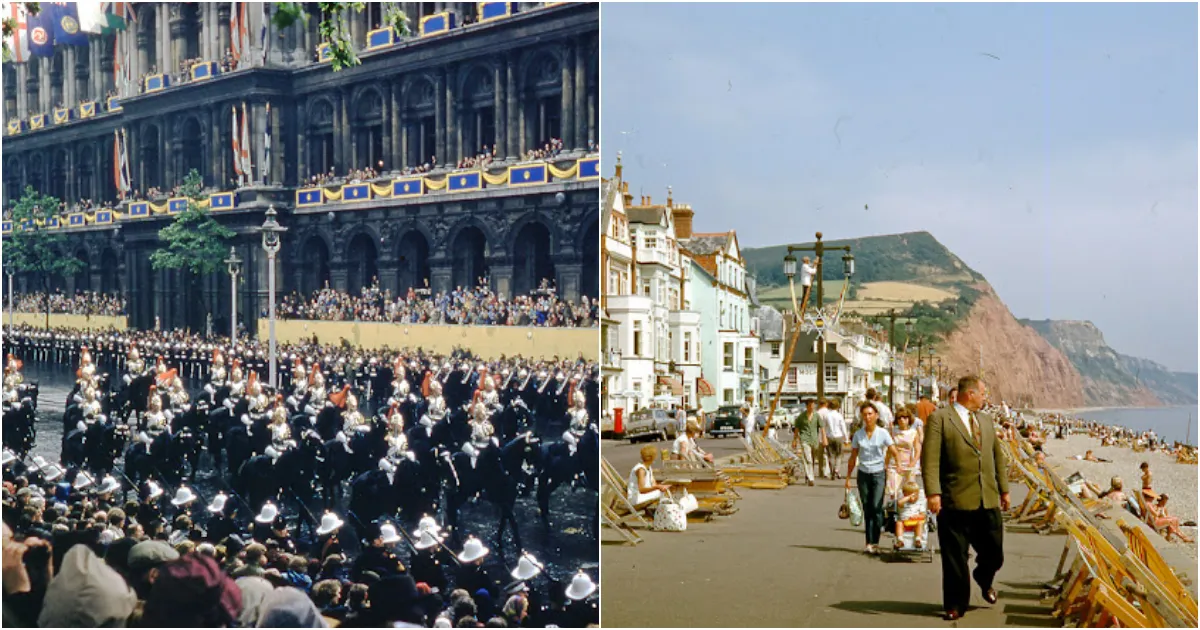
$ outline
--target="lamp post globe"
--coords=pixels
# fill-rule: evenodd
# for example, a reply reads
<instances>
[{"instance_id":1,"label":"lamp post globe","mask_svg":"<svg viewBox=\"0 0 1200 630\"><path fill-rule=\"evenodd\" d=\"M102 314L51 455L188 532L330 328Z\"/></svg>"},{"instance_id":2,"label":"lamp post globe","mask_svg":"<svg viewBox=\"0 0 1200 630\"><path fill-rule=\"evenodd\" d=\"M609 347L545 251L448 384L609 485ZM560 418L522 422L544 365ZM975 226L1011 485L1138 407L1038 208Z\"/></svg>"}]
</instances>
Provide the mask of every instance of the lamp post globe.
<instances>
[{"instance_id":1,"label":"lamp post globe","mask_svg":"<svg viewBox=\"0 0 1200 630\"><path fill-rule=\"evenodd\" d=\"M790 251L784 258L784 265L783 267L785 276L790 280L793 279L796 273L796 267L797 259Z\"/></svg>"},{"instance_id":2,"label":"lamp post globe","mask_svg":"<svg viewBox=\"0 0 1200 630\"><path fill-rule=\"evenodd\" d=\"M230 256L224 261L227 265L228 271L231 277L231 298L230 335L231 345L236 343L237 337L237 278L241 271L243 260L237 255L235 246L230 246Z\"/></svg>"}]
</instances>

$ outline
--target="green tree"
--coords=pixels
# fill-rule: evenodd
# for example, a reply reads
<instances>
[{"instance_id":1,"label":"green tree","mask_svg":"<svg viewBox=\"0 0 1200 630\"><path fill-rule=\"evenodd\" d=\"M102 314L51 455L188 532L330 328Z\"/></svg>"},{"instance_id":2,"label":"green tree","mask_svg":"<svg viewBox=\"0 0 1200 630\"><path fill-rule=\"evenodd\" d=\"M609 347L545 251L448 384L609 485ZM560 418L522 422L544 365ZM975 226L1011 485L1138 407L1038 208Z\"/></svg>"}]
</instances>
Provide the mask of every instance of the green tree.
<instances>
[{"instance_id":1,"label":"green tree","mask_svg":"<svg viewBox=\"0 0 1200 630\"><path fill-rule=\"evenodd\" d=\"M180 188L180 195L188 199L187 209L175 215L174 221L159 231L160 247L151 254L150 258L153 269L182 270L188 272L192 289L191 294L200 296L202 312L210 312L204 297L204 292L199 289L202 277L218 272L224 268L224 261L229 248L229 241L235 236L235 232L223 226L205 209L200 206L205 197L202 191L202 180L197 170L192 169L185 178Z\"/></svg>"},{"instance_id":2,"label":"green tree","mask_svg":"<svg viewBox=\"0 0 1200 630\"><path fill-rule=\"evenodd\" d=\"M345 15L352 11L362 12L365 8L365 2L319 2L321 20L318 30L321 40L329 43L333 71L360 64L351 39ZM287 2L274 2L271 21L280 29L286 28L298 21L307 22L310 17L303 3ZM408 17L397 3L388 2L384 5L383 22L394 29L399 36L406 36L410 34ZM12 59L8 41L17 24L10 16L3 19L3 60L7 62ZM40 11L40 2L24 2L28 15L37 15Z\"/></svg>"},{"instance_id":3,"label":"green tree","mask_svg":"<svg viewBox=\"0 0 1200 630\"><path fill-rule=\"evenodd\" d=\"M5 265L10 265L19 272L31 273L40 278L44 294L45 324L49 329L50 309L50 282L52 277L73 275L83 269L85 264L66 248L66 236L60 231L38 226L47 219L55 216L60 203L56 197L42 195L28 185L21 198L13 204L11 218L14 228L4 245Z\"/></svg>"}]
</instances>

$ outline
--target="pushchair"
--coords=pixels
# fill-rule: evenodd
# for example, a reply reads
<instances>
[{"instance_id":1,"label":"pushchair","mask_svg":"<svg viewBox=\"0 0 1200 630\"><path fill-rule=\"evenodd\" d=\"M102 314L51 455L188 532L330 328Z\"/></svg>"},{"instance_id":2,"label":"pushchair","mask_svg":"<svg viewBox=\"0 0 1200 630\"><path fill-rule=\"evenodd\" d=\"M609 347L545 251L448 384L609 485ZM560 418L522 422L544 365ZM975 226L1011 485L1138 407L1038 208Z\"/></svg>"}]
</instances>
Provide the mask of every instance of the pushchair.
<instances>
[{"instance_id":1,"label":"pushchair","mask_svg":"<svg viewBox=\"0 0 1200 630\"><path fill-rule=\"evenodd\" d=\"M934 535L936 531L936 515L928 511L927 504L920 472L913 472L909 477L920 487L917 507L926 514L924 544L920 549L915 546L915 531L905 531L901 539L904 545L898 549L893 546L881 546L881 551L888 561L933 562L937 537ZM896 524L899 517L897 503L903 481L901 480L892 491L886 493L884 499L884 529L894 537Z\"/></svg>"}]
</instances>

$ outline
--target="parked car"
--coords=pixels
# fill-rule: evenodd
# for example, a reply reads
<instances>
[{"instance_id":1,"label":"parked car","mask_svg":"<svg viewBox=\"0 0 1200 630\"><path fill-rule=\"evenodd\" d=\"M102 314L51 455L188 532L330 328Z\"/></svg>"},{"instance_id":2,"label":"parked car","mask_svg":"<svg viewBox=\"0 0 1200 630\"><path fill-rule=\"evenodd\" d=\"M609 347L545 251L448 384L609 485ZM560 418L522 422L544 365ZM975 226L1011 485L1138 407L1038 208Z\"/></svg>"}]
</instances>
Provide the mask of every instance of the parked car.
<instances>
[{"instance_id":1,"label":"parked car","mask_svg":"<svg viewBox=\"0 0 1200 630\"><path fill-rule=\"evenodd\" d=\"M624 437L632 443L641 440L674 439L679 432L678 425L673 415L662 409L642 409L633 413L624 424Z\"/></svg>"},{"instance_id":2,"label":"parked car","mask_svg":"<svg viewBox=\"0 0 1200 630\"><path fill-rule=\"evenodd\" d=\"M713 437L723 437L727 435L739 435L742 431L742 418L740 405L728 405L719 407L714 414L710 414L711 422L708 430L708 434Z\"/></svg>"}]
</instances>

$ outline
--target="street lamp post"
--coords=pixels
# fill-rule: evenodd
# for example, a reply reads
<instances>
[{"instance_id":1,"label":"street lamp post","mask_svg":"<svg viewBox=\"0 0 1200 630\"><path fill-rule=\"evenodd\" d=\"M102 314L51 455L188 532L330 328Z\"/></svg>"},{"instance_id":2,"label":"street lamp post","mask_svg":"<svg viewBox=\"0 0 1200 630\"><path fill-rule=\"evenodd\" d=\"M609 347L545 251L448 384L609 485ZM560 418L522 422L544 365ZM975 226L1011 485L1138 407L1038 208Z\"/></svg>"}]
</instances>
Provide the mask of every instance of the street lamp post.
<instances>
[{"instance_id":1,"label":"street lamp post","mask_svg":"<svg viewBox=\"0 0 1200 630\"><path fill-rule=\"evenodd\" d=\"M240 272L243 261L237 256L235 247L231 245L229 258L225 259L231 279L231 333L230 337L231 341L231 347L236 344L237 334L237 279Z\"/></svg>"},{"instance_id":2,"label":"street lamp post","mask_svg":"<svg viewBox=\"0 0 1200 630\"><path fill-rule=\"evenodd\" d=\"M850 246L825 246L822 232L816 232L816 243L812 246L788 246L784 262L784 272L788 279L792 297L795 325L787 353L783 360L783 369L790 369L790 359L800 335L800 328L803 322L803 313L797 304L794 283L797 260L793 253L799 251L813 251L816 257L816 284L817 298L816 305L818 316L816 322L817 328L823 328L825 324L822 311L823 303L823 257L826 250L841 250L846 252L842 259L846 283L854 273L854 259L850 251ZM825 337L823 331L818 331L817 372L817 398L823 398L825 394L824 371ZM784 379L781 372L780 382L770 408L769 417L773 417L782 389Z\"/></svg>"},{"instance_id":3,"label":"street lamp post","mask_svg":"<svg viewBox=\"0 0 1200 630\"><path fill-rule=\"evenodd\" d=\"M894 374L895 358L894 354L895 348L895 335L896 313L894 308L889 311L890 328L889 333L889 393L888 400L889 408L895 409L894 402L894 395L895 385Z\"/></svg>"},{"instance_id":4,"label":"street lamp post","mask_svg":"<svg viewBox=\"0 0 1200 630\"><path fill-rule=\"evenodd\" d=\"M269 325L269 381L272 387L276 387L277 358L275 328L276 309L275 304L275 260L280 249L282 232L286 232L286 228L281 227L276 220L277 212L272 204L265 214L266 218L260 230L262 234L262 245L268 256Z\"/></svg>"},{"instance_id":5,"label":"street lamp post","mask_svg":"<svg viewBox=\"0 0 1200 630\"><path fill-rule=\"evenodd\" d=\"M14 299L14 271L11 267L7 270L8 280L8 287L9 315L9 320L10 332L14 325L14 312L15 308Z\"/></svg>"}]
</instances>

